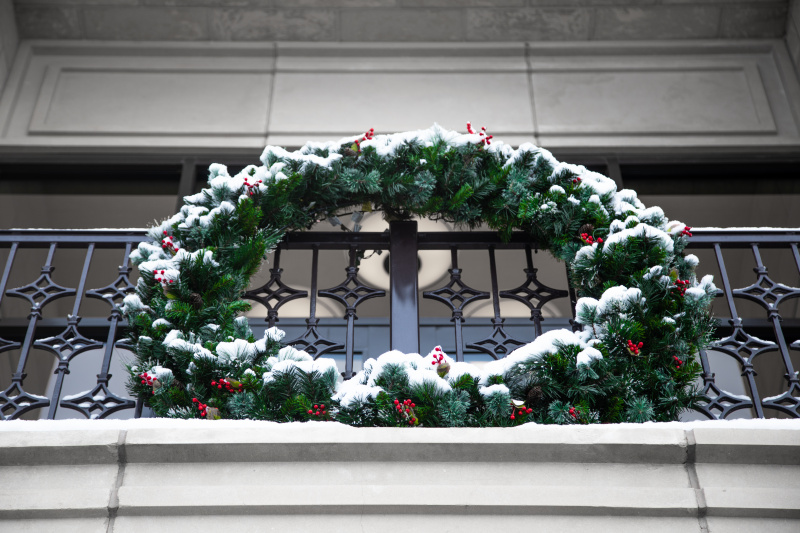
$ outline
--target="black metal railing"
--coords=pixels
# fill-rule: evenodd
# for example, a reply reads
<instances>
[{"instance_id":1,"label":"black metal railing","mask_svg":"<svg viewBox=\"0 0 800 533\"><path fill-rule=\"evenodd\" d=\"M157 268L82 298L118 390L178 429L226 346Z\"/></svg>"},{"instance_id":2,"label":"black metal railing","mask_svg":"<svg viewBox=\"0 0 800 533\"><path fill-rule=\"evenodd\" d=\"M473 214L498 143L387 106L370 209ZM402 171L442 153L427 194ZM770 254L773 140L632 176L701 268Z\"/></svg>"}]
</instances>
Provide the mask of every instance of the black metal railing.
<instances>
[{"instance_id":1,"label":"black metal railing","mask_svg":"<svg viewBox=\"0 0 800 533\"><path fill-rule=\"evenodd\" d=\"M335 356L345 378L356 372L360 357L378 355L378 346L418 353L422 338L434 338L459 360L479 361L501 358L551 327L569 327L575 296L567 287L564 265L560 265L563 289L548 286L537 275L545 258L522 234L505 243L493 232L418 232L415 222L395 222L383 233L308 232L289 234L273 256L266 281L248 291L245 297L264 307L263 316L249 319L255 332L279 323L289 334L290 343L315 356ZM0 387L0 413L5 418L119 417L131 417L139 412L124 390L124 358L131 356L122 334L125 324L117 308L125 294L133 290L137 275L127 260L131 250L144 236L145 230L0 230ZM800 364L800 314L796 297L800 295L800 230L696 231L689 249L701 257L700 273L713 273L720 289L715 307L721 339L701 354L703 387L710 400L696 411L695 416L713 418L752 417L799 417L800 390L796 370ZM418 285L418 253L428 250L449 251L449 268L440 283L420 292ZM359 277L361 258L376 251L388 252L389 289L370 286ZM287 282L282 264L287 254L311 253L308 283ZM473 261L464 266L465 253L484 255L489 267L484 277L469 286L464 275L477 269ZM498 274L497 253L516 253L517 281ZM300 298L308 301L308 314L304 319L281 318L281 307ZM365 318L355 327L366 301L387 301L390 309ZM441 306L438 317L419 317L422 301ZM332 249L347 254L342 266L320 256ZM468 316L480 301L492 304L486 317ZM323 301L331 302L344 313L319 312ZM333 279L343 266L344 280L322 289L318 286ZM519 306L510 318L504 310L509 301ZM545 321L545 307L560 309ZM779 274L768 275L767 263ZM746 264L745 252L752 255L751 265Z\"/></svg>"}]
</instances>

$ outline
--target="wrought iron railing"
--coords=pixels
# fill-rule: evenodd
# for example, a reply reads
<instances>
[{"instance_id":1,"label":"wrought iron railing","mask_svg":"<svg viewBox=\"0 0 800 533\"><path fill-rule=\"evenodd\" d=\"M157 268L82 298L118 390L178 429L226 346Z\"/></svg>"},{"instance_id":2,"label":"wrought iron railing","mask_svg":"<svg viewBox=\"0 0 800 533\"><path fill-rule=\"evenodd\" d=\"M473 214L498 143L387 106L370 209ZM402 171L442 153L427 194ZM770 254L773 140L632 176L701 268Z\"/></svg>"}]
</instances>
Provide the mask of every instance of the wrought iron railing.
<instances>
[{"instance_id":1,"label":"wrought iron railing","mask_svg":"<svg viewBox=\"0 0 800 533\"><path fill-rule=\"evenodd\" d=\"M290 343L315 356L335 356L346 378L358 369L358 356L376 356L359 341L374 334L390 338L386 346L412 353L420 350L420 333L432 328L440 335L435 339L459 360L495 359L530 341L549 327L568 327L575 298L563 275L563 289L548 286L536 275L541 262L534 244L517 234L507 244L490 232L443 232L417 233L416 223L395 222L385 233L306 232L290 234L273 256L267 280L250 290L245 297L264 307L264 316L250 318L255 331L278 323L289 332ZM0 413L4 418L135 417L142 411L125 392L123 359L128 349L123 334L125 324L117 307L137 278L127 256L144 236L144 230L0 230L0 380ZM703 366L702 384L709 399L693 416L713 418L752 417L799 417L800 389L795 368L800 368L800 298L800 258L798 254L799 230L695 231L689 249L701 257L700 271L714 274L720 289L716 306L721 339L700 355ZM450 266L440 284L422 292L417 285L418 251L449 250ZM376 251L388 251L391 284L387 290L365 284L359 276L360 258ZM281 262L295 251L311 252L311 277L305 288L287 285ZM471 287L465 282L459 252L486 253L489 280L482 280L489 290ZM320 266L328 274L342 267L320 259L325 250L345 250L344 281L320 290ZM514 249L522 275L517 282L498 275L496 252ZM363 303L379 298L389 299L389 310L384 317L369 317L356 326ZM308 301L308 315L303 319L281 318L281 307L302 297ZM445 316L420 318L420 297L441 304ZM322 299L338 303L344 318L319 317L318 308ZM504 317L502 302L518 302L529 316ZM492 301L488 318L467 316L479 301ZM76 281L73 289L55 282L55 267ZM561 301L570 304L561 306L561 316L544 317L544 307ZM755 276L748 275L743 252L752 253ZM767 272L769 263L786 283L778 283ZM742 302L750 302L758 307L742 309ZM65 256L56 265L56 251Z\"/></svg>"}]
</instances>

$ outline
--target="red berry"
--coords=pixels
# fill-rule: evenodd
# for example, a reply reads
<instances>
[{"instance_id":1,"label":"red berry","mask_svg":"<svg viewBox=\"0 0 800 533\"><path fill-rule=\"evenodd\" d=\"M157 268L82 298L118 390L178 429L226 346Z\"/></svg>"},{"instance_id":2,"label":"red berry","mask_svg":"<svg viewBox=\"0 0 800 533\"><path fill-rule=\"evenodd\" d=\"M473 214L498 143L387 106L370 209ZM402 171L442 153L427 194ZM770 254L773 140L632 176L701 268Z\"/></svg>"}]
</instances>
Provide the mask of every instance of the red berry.
<instances>
[{"instance_id":1,"label":"red berry","mask_svg":"<svg viewBox=\"0 0 800 533\"><path fill-rule=\"evenodd\" d=\"M399 402L399 400L395 399L394 402L396 404L400 403Z\"/></svg>"},{"instance_id":2,"label":"red berry","mask_svg":"<svg viewBox=\"0 0 800 533\"><path fill-rule=\"evenodd\" d=\"M323 411L322 414L325 415L326 415L327 411Z\"/></svg>"},{"instance_id":3,"label":"red berry","mask_svg":"<svg viewBox=\"0 0 800 533\"><path fill-rule=\"evenodd\" d=\"M525 411L529 414L532 413L532 408L529 408Z\"/></svg>"},{"instance_id":4,"label":"red berry","mask_svg":"<svg viewBox=\"0 0 800 533\"><path fill-rule=\"evenodd\" d=\"M511 420L515 420L515 416L512 414L510 417Z\"/></svg>"},{"instance_id":5,"label":"red berry","mask_svg":"<svg viewBox=\"0 0 800 533\"><path fill-rule=\"evenodd\" d=\"M312 414L313 412L310 408L308 411L308 414Z\"/></svg>"}]
</instances>

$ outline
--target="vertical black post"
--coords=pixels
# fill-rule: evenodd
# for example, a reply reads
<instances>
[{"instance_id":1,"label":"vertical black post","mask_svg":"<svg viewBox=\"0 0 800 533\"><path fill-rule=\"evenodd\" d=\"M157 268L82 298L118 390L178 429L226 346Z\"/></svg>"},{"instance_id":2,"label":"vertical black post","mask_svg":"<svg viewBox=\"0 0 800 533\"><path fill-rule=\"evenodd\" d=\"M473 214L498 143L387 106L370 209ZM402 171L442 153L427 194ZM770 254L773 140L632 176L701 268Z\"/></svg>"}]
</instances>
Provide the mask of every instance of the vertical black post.
<instances>
[{"instance_id":1,"label":"vertical black post","mask_svg":"<svg viewBox=\"0 0 800 533\"><path fill-rule=\"evenodd\" d=\"M390 226L390 267L391 289L390 304L391 308L390 329L390 348L407 353L419 353L419 312L418 289L418 264L417 221L391 221Z\"/></svg>"}]
</instances>

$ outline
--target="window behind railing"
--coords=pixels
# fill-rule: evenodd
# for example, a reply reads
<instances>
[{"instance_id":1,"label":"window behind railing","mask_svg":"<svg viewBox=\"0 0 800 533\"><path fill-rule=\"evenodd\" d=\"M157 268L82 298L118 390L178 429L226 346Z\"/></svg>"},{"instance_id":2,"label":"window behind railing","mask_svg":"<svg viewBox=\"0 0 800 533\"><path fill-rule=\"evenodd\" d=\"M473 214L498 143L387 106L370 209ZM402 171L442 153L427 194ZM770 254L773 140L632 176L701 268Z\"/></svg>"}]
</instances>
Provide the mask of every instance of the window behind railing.
<instances>
[{"instance_id":1,"label":"window behind railing","mask_svg":"<svg viewBox=\"0 0 800 533\"><path fill-rule=\"evenodd\" d=\"M569 327L575 296L567 287L565 268L519 234L505 244L492 232L418 232L413 223L393 223L389 232L309 232L289 234L246 295L255 306L248 315L256 335L274 324L286 330L289 342L315 356L334 357L346 378L358 371L365 360L391 348L426 353L437 343L457 359L479 364L504 356L548 329ZM125 362L133 359L123 335L125 324L116 307L136 282L137 274L128 261L128 254L144 236L144 230L0 230L0 412L6 418L129 418L141 412L125 390ZM689 249L701 258L698 274L713 273L720 289L715 306L721 340L700 355L704 370L701 383L711 401L685 418L797 417L799 391L796 369L800 368L800 264L798 231L696 231ZM388 284L365 269L377 261L384 269ZM433 280L418 274L439 268Z\"/></svg>"}]
</instances>

